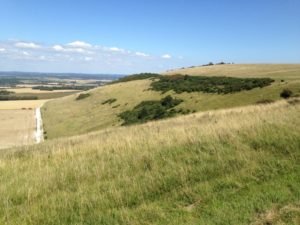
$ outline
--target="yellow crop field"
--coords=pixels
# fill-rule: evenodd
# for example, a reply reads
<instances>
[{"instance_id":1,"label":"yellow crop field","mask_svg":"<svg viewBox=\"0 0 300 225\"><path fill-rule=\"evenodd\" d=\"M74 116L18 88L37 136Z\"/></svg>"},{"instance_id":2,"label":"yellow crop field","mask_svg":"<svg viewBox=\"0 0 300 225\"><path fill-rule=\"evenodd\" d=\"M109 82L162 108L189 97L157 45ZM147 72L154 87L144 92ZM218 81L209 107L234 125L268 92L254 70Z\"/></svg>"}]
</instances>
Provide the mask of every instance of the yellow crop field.
<instances>
[{"instance_id":1,"label":"yellow crop field","mask_svg":"<svg viewBox=\"0 0 300 225\"><path fill-rule=\"evenodd\" d=\"M0 110L0 149L17 146L27 144L33 144L35 141L34 133L35 129L35 119L34 110Z\"/></svg>"},{"instance_id":2,"label":"yellow crop field","mask_svg":"<svg viewBox=\"0 0 300 225\"><path fill-rule=\"evenodd\" d=\"M19 100L17 101L0 101L0 110L15 110L22 109L26 108L26 109L30 108L35 109L33 108L37 108L41 106L46 102L49 100Z\"/></svg>"}]
</instances>

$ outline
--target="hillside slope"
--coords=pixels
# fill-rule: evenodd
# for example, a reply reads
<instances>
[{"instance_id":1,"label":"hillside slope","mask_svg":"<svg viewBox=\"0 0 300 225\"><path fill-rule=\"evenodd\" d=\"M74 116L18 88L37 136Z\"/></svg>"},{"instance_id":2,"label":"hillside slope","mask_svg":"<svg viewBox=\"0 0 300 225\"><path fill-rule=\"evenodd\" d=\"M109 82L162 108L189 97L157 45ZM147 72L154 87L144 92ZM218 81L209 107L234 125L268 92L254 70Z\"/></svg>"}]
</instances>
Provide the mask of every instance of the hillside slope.
<instances>
[{"instance_id":1,"label":"hillside slope","mask_svg":"<svg viewBox=\"0 0 300 225\"><path fill-rule=\"evenodd\" d=\"M220 66L194 68L187 71L176 71L175 74L179 72L187 72L193 75L206 75L208 76L217 75L264 78L269 77L276 80L272 85L262 88L256 88L251 90L238 92L229 94L215 94L199 92L184 93L176 94L173 90L163 94L156 91L150 90L152 81L150 79L142 80L138 80L113 84L90 91L91 95L87 98L77 101L76 100L77 95L70 96L48 102L43 108L44 127L47 133L46 135L48 139L82 134L110 127L119 126L124 122L117 116L122 112L132 109L143 101L148 100L158 100L168 95L184 100L183 102L174 108L189 112L195 112L249 105L265 99L270 100L278 100L280 97L280 92L286 88L291 89L295 94L300 93L300 65L222 65ZM116 100L110 104L103 104L106 100Z\"/></svg>"},{"instance_id":2,"label":"hillside slope","mask_svg":"<svg viewBox=\"0 0 300 225\"><path fill-rule=\"evenodd\" d=\"M4 151L0 152L0 224L160 224L299 224L300 218L299 210L300 194L300 99L292 99L271 104L199 113L135 126L106 129L96 133L77 137L48 141L42 144Z\"/></svg>"}]
</instances>

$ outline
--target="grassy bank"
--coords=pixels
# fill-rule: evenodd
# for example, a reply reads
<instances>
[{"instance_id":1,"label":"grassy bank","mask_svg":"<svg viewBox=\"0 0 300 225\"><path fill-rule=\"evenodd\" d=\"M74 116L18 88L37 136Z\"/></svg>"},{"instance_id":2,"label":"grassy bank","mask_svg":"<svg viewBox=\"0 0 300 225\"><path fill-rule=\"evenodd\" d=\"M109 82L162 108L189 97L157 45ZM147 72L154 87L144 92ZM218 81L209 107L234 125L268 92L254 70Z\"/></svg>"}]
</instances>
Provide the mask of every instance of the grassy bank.
<instances>
[{"instance_id":1,"label":"grassy bank","mask_svg":"<svg viewBox=\"0 0 300 225\"><path fill-rule=\"evenodd\" d=\"M108 129L88 135L51 141L38 145L3 151L0 155L0 224L6 224L206 224L279 224L298 224L300 217L299 212L300 190L300 105L296 101L292 104L282 101L273 104L199 113L142 125ZM268 216L271 211L272 217Z\"/></svg>"},{"instance_id":2,"label":"grassy bank","mask_svg":"<svg viewBox=\"0 0 300 225\"><path fill-rule=\"evenodd\" d=\"M112 127L119 126L125 122L117 116L125 111L132 110L143 101L157 101L170 94L174 98L182 99L184 101L174 109L176 110L197 112L250 105L265 99L272 100L278 100L283 89L290 89L296 94L300 94L300 65L219 65L210 67L194 68L198 75L204 75L211 76L216 75L221 76L267 78L271 78L275 80L271 85L261 88L255 88L251 90L243 90L235 93L225 94L219 94L199 92L189 92L177 93L173 90L167 92L163 94L159 91L151 90L153 77L149 79L135 80L136 76L130 77L129 81L125 79L123 83L116 83L90 91L91 96L76 102L77 95L74 95L49 102L44 106L42 111L45 128L49 139L65 136L77 135ZM110 104L101 104L111 99L115 100Z\"/></svg>"}]
</instances>

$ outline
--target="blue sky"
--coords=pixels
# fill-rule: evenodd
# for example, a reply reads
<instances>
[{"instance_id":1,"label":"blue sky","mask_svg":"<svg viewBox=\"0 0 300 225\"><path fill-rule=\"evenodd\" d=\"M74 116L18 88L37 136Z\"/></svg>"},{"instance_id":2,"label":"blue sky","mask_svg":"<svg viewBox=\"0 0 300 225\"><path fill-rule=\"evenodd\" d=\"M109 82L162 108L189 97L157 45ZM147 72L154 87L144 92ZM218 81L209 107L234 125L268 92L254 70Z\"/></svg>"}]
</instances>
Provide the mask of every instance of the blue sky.
<instances>
[{"instance_id":1,"label":"blue sky","mask_svg":"<svg viewBox=\"0 0 300 225\"><path fill-rule=\"evenodd\" d=\"M300 63L300 0L153 0L149 1L143 0L48 0L0 0L0 70L40 71L51 72L122 73L131 73L149 71L155 72L178 67L204 64L211 61L215 62L222 61L240 63Z\"/></svg>"}]
</instances>

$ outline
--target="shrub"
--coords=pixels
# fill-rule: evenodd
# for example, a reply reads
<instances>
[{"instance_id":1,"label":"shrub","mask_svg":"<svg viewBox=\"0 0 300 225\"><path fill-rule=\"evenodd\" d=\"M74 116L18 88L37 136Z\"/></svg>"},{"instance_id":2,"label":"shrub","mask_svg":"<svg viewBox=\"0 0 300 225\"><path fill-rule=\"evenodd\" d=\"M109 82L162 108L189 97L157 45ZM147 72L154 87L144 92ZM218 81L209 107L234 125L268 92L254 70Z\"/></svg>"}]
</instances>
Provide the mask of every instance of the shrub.
<instances>
[{"instance_id":1,"label":"shrub","mask_svg":"<svg viewBox=\"0 0 300 225\"><path fill-rule=\"evenodd\" d=\"M183 101L180 99L175 99L170 96L166 96L166 97L162 99L159 101L144 101L142 102L131 110L126 111L118 115L125 121L122 125L127 125L131 124L147 122L148 121L161 119L165 118L170 117L176 114L176 109L172 109Z\"/></svg>"},{"instance_id":2,"label":"shrub","mask_svg":"<svg viewBox=\"0 0 300 225\"><path fill-rule=\"evenodd\" d=\"M0 95L0 101L4 101L17 100L36 100L39 98L36 96L16 96L12 95L14 96L8 95Z\"/></svg>"},{"instance_id":3,"label":"shrub","mask_svg":"<svg viewBox=\"0 0 300 225\"><path fill-rule=\"evenodd\" d=\"M111 104L115 102L116 101L118 100L114 98L109 98L111 99L108 99L102 102L102 105L109 104Z\"/></svg>"},{"instance_id":4,"label":"shrub","mask_svg":"<svg viewBox=\"0 0 300 225\"><path fill-rule=\"evenodd\" d=\"M133 81L136 80L140 80L152 78L156 78L162 75L158 74L152 73L142 73L140 74L136 74L127 76L119 79L115 81L111 82L111 84L123 82Z\"/></svg>"},{"instance_id":5,"label":"shrub","mask_svg":"<svg viewBox=\"0 0 300 225\"><path fill-rule=\"evenodd\" d=\"M244 78L222 77L215 77L199 76L177 75L171 76L162 76L151 84L153 90L160 91L164 93L168 91L173 90L177 93L188 92L201 92L212 93L225 94L237 92L244 90L250 90L254 88L260 87L261 88L270 85L274 80L267 78Z\"/></svg>"},{"instance_id":6,"label":"shrub","mask_svg":"<svg viewBox=\"0 0 300 225\"><path fill-rule=\"evenodd\" d=\"M92 95L89 93L82 93L77 96L76 100L81 100L86 98Z\"/></svg>"},{"instance_id":7,"label":"shrub","mask_svg":"<svg viewBox=\"0 0 300 225\"><path fill-rule=\"evenodd\" d=\"M293 92L292 91L288 89L284 89L280 94L280 98L281 97L286 99L292 96L293 94Z\"/></svg>"},{"instance_id":8,"label":"shrub","mask_svg":"<svg viewBox=\"0 0 300 225\"><path fill-rule=\"evenodd\" d=\"M4 90L0 90L0 95L9 95L15 93L15 92Z\"/></svg>"}]
</instances>

